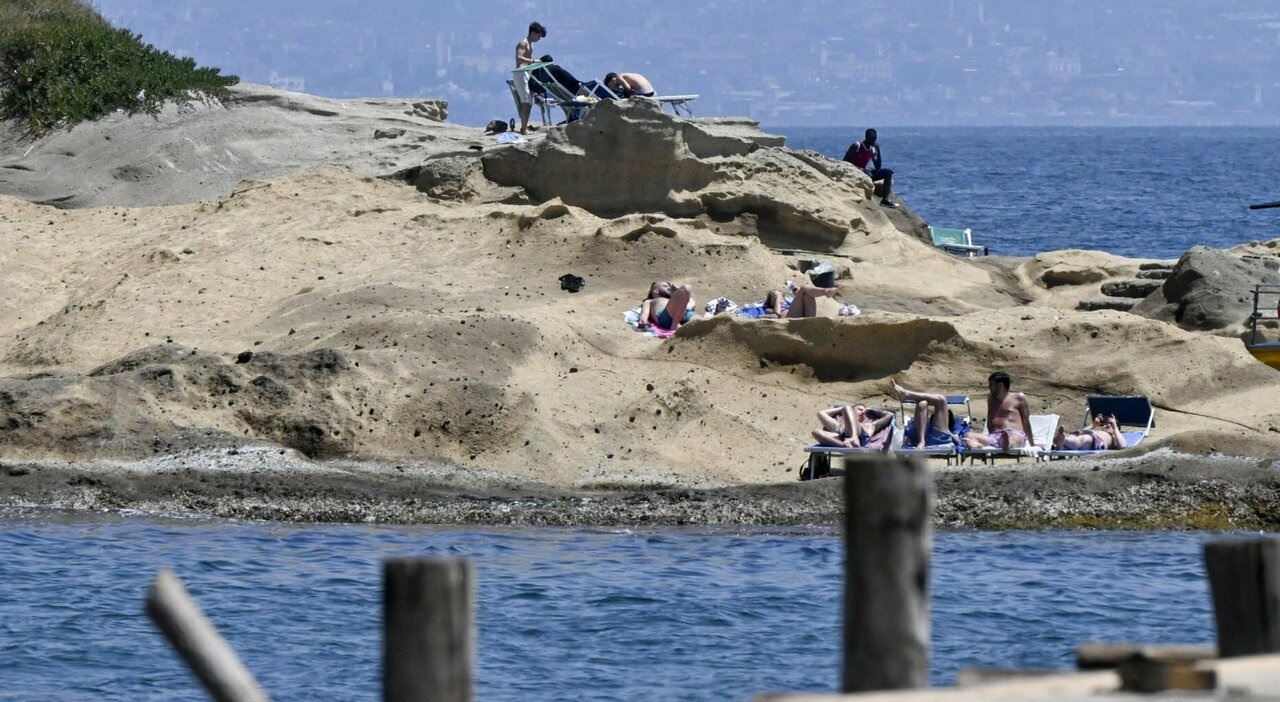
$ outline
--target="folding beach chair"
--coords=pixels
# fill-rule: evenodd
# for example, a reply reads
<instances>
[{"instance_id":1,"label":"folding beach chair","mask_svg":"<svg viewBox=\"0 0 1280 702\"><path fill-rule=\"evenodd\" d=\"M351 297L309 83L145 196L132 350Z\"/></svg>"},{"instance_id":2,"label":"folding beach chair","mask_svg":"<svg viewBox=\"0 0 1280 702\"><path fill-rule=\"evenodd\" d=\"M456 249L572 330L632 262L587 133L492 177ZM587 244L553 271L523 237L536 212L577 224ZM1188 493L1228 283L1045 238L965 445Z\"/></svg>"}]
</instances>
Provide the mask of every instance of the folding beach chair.
<instances>
[{"instance_id":1,"label":"folding beach chair","mask_svg":"<svg viewBox=\"0 0 1280 702\"><path fill-rule=\"evenodd\" d=\"M809 480L828 476L830 472L830 462L833 457L887 453L892 450L894 443L900 439L900 432L896 425L896 415L886 427L876 434L872 441L881 441L881 447L857 447L847 448L826 446L819 444L807 445L804 450L809 455L800 473L800 480Z\"/></svg>"},{"instance_id":2,"label":"folding beach chair","mask_svg":"<svg viewBox=\"0 0 1280 702\"><path fill-rule=\"evenodd\" d=\"M532 92L542 94L544 104L548 106L559 106L564 112L566 121L574 121L583 117L592 103L588 101L580 99L576 92L557 80L553 71L540 69L547 69L555 64L552 62L542 62L529 72L531 87L537 86Z\"/></svg>"},{"instance_id":3,"label":"folding beach chair","mask_svg":"<svg viewBox=\"0 0 1280 702\"><path fill-rule=\"evenodd\" d=\"M1019 463L1023 457L1038 459L1051 446L1053 437L1057 430L1060 419L1058 414L1033 414L1029 417L1033 436L1038 443L1011 449L1000 449L994 448L972 449L966 448L961 451L961 459L968 457L971 464L975 459L980 459L985 463L1001 458L1009 458L1016 459Z\"/></svg>"},{"instance_id":4,"label":"folding beach chair","mask_svg":"<svg viewBox=\"0 0 1280 702\"><path fill-rule=\"evenodd\" d=\"M1081 429L1086 429L1092 426L1093 417L1100 415L1115 415L1117 424L1121 427L1128 448L1136 446L1146 438L1154 426L1154 408L1146 395L1086 395L1086 407L1081 423ZM1095 455L1115 451L1113 450L1055 450L1051 449L1041 453L1040 458L1046 460ZM1131 427L1131 431L1124 431L1124 427Z\"/></svg>"},{"instance_id":5,"label":"folding beach chair","mask_svg":"<svg viewBox=\"0 0 1280 702\"><path fill-rule=\"evenodd\" d=\"M538 82L533 77L533 71L552 64L548 62L536 62L513 70L513 72L528 73L530 82L530 91L533 105L539 108L544 126L551 124L550 110L552 106L558 104L554 97L551 97L549 93L540 93L532 89L534 84ZM518 111L521 103L513 79L508 79L507 82Z\"/></svg>"},{"instance_id":6,"label":"folding beach chair","mask_svg":"<svg viewBox=\"0 0 1280 702\"><path fill-rule=\"evenodd\" d=\"M964 229L944 228L929 226L933 245L949 253L971 257L980 253L985 256L989 254L989 248L985 246L973 245L971 229Z\"/></svg>"},{"instance_id":7,"label":"folding beach chair","mask_svg":"<svg viewBox=\"0 0 1280 702\"><path fill-rule=\"evenodd\" d=\"M945 458L947 465L951 465L952 460L960 457L957 445L953 443L930 445L919 448L904 443L914 439L904 436L909 420L914 414L915 404L903 402L900 406L903 430L899 434L898 446L894 447L895 452L904 455L922 456L926 458ZM972 420L970 398L966 395L947 395L946 399L948 406L963 407L965 412L956 419L967 426Z\"/></svg>"}]
</instances>

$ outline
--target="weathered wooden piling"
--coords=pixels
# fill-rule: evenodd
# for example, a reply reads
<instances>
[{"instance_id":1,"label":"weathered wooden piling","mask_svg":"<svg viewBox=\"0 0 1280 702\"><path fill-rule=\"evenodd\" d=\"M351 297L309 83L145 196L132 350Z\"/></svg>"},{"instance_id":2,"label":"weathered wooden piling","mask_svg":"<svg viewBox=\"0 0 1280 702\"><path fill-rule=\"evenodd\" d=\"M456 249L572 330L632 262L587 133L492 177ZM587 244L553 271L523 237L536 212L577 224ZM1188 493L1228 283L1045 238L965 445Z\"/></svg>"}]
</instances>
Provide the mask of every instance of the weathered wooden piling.
<instances>
[{"instance_id":1,"label":"weathered wooden piling","mask_svg":"<svg viewBox=\"0 0 1280 702\"><path fill-rule=\"evenodd\" d=\"M930 628L929 573L932 539L933 485L927 464L903 456L846 458L846 567L844 601L844 648L841 690L850 692L915 688L928 685L928 649Z\"/></svg>"},{"instance_id":2,"label":"weathered wooden piling","mask_svg":"<svg viewBox=\"0 0 1280 702\"><path fill-rule=\"evenodd\" d=\"M473 697L474 625L473 564L468 559L390 559L384 565L384 699L390 702L430 701L435 702L471 702Z\"/></svg>"},{"instance_id":3,"label":"weathered wooden piling","mask_svg":"<svg viewBox=\"0 0 1280 702\"><path fill-rule=\"evenodd\" d=\"M260 688L252 675L242 664L234 651L218 633L189 595L179 579L169 569L162 569L157 575L148 592L145 602L146 611L203 685L212 698L221 702L265 702L269 698Z\"/></svg>"},{"instance_id":4,"label":"weathered wooden piling","mask_svg":"<svg viewBox=\"0 0 1280 702\"><path fill-rule=\"evenodd\" d=\"M1224 658L1280 652L1280 539L1272 538L1224 539L1205 544L1204 554L1214 608L1219 655Z\"/></svg>"}]
</instances>

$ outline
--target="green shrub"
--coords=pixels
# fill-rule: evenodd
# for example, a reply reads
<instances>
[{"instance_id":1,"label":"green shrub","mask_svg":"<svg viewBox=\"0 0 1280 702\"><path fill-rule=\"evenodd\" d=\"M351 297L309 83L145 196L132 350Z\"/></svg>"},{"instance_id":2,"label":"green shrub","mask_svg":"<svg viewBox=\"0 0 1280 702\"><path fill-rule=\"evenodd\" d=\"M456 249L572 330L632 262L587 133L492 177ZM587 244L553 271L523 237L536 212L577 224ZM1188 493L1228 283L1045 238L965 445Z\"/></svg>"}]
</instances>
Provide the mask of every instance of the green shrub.
<instances>
[{"instance_id":1,"label":"green shrub","mask_svg":"<svg viewBox=\"0 0 1280 702\"><path fill-rule=\"evenodd\" d=\"M117 109L155 114L165 102L227 97L226 88L239 82L236 76L221 76L217 68L197 68L193 60L158 50L128 30L112 27L83 0L5 0L0 13L0 117L25 119L30 132L37 135L55 126L96 119Z\"/></svg>"}]
</instances>

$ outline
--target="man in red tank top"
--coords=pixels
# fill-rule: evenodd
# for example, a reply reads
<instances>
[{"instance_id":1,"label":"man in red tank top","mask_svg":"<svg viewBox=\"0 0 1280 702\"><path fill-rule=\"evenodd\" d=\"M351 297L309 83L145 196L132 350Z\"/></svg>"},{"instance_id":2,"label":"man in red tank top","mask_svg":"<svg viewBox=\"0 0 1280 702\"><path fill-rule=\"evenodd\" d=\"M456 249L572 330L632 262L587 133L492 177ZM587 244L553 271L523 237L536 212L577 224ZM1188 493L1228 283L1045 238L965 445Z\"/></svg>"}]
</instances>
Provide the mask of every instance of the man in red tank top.
<instances>
[{"instance_id":1,"label":"man in red tank top","mask_svg":"<svg viewBox=\"0 0 1280 702\"><path fill-rule=\"evenodd\" d=\"M891 195L893 170L882 167L882 160L880 148L877 142L877 132L873 127L866 130L864 140L853 143L847 150L843 160L852 164L869 175L873 181L883 180L883 188L881 205L888 208L899 207L889 199Z\"/></svg>"}]
</instances>

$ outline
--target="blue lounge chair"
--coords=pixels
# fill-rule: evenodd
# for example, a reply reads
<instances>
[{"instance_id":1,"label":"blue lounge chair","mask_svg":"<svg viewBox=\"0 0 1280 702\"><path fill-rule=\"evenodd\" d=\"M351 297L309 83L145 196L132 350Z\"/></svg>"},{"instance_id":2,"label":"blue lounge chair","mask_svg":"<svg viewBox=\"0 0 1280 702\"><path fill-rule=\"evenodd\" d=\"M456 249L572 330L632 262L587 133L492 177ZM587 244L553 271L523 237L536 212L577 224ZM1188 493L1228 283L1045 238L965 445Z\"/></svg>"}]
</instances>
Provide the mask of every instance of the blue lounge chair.
<instances>
[{"instance_id":1,"label":"blue lounge chair","mask_svg":"<svg viewBox=\"0 0 1280 702\"><path fill-rule=\"evenodd\" d=\"M1093 417L1100 415L1114 415L1117 423L1121 428L1128 447L1136 446L1146 438L1154 426L1154 408L1146 395L1087 395L1085 412L1081 424L1081 430L1092 426ZM1040 457L1045 460L1094 455L1110 452L1113 450L1050 450L1041 453ZM1132 429L1125 431L1126 426Z\"/></svg>"}]
</instances>

